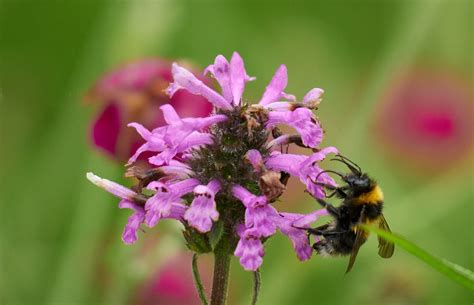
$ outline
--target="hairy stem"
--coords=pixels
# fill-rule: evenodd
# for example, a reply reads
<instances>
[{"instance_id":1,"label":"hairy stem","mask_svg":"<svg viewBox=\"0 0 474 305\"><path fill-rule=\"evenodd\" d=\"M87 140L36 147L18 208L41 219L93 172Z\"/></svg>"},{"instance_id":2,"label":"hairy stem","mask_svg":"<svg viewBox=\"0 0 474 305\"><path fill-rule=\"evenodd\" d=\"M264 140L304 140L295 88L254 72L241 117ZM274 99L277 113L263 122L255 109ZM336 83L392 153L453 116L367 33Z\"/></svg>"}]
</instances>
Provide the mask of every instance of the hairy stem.
<instances>
[{"instance_id":1,"label":"hairy stem","mask_svg":"<svg viewBox=\"0 0 474 305\"><path fill-rule=\"evenodd\" d=\"M193 277L196 289L199 295L201 301L203 305L208 305L208 302L205 293L204 288L202 284L197 262L198 260L198 255L196 252L193 256L192 261L192 265Z\"/></svg>"},{"instance_id":2,"label":"hairy stem","mask_svg":"<svg viewBox=\"0 0 474 305\"><path fill-rule=\"evenodd\" d=\"M258 297L260 290L261 283L260 272L258 268L253 274L254 276L254 285L252 301L251 305L256 305L257 303Z\"/></svg>"},{"instance_id":3,"label":"hairy stem","mask_svg":"<svg viewBox=\"0 0 474 305\"><path fill-rule=\"evenodd\" d=\"M230 270L230 261L232 253L230 252L232 251L231 244L229 240L229 237L225 235L221 239L219 243L214 251L214 270L212 291L211 300L211 305L225 305L226 303L228 286L228 282Z\"/></svg>"}]
</instances>

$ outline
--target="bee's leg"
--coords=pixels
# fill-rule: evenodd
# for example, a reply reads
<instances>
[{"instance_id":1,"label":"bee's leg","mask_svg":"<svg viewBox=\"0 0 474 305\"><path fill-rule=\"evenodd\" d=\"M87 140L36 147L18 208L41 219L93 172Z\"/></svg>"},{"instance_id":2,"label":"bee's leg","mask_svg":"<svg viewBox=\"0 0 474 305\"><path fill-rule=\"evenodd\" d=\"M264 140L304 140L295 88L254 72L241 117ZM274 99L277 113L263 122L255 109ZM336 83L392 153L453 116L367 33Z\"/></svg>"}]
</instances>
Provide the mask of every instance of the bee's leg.
<instances>
[{"instance_id":1,"label":"bee's leg","mask_svg":"<svg viewBox=\"0 0 474 305\"><path fill-rule=\"evenodd\" d=\"M338 198L344 198L348 196L342 191L338 189L339 190L337 190L333 192L328 195L326 195L326 198L331 198L336 195L337 195Z\"/></svg>"},{"instance_id":2,"label":"bee's leg","mask_svg":"<svg viewBox=\"0 0 474 305\"><path fill-rule=\"evenodd\" d=\"M338 216L339 218L339 210L331 204L322 199L316 198L315 198L320 205L328 211L328 213L337 218Z\"/></svg>"},{"instance_id":3,"label":"bee's leg","mask_svg":"<svg viewBox=\"0 0 474 305\"><path fill-rule=\"evenodd\" d=\"M332 185L328 184L320 183L318 182L314 184L316 184L325 188L329 190L333 190L334 192L327 196L327 198L331 198L332 197L336 194L341 198L346 198L347 196L347 194L343 191L347 190L347 187L336 187Z\"/></svg>"},{"instance_id":4,"label":"bee's leg","mask_svg":"<svg viewBox=\"0 0 474 305\"><path fill-rule=\"evenodd\" d=\"M319 236L324 235L325 231L321 229L317 228L310 228L306 229L308 233L308 234L315 235Z\"/></svg>"},{"instance_id":5,"label":"bee's leg","mask_svg":"<svg viewBox=\"0 0 474 305\"><path fill-rule=\"evenodd\" d=\"M307 229L308 233L313 235L322 236L331 236L344 234L347 232L337 231L329 231L322 229L318 228L311 228Z\"/></svg>"}]
</instances>

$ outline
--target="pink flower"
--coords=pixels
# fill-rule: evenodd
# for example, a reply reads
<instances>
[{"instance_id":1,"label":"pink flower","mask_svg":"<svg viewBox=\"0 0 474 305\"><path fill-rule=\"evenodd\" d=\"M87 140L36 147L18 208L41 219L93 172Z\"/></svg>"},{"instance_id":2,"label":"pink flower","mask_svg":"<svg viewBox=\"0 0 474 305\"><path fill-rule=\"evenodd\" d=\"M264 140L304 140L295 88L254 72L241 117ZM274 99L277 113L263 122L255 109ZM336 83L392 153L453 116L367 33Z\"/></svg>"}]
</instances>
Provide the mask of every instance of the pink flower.
<instances>
[{"instance_id":1,"label":"pink flower","mask_svg":"<svg viewBox=\"0 0 474 305\"><path fill-rule=\"evenodd\" d=\"M128 218L128 222L126 225L122 236L122 240L127 244L133 244L137 239L137 232L140 228L145 219L145 212L142 206L135 203L135 201L138 196L138 194L133 191L118 184L109 180L101 178L97 176L92 173L87 173L87 177L91 182L107 191L108 192L122 199L119 204L119 209L128 208L133 210L135 212Z\"/></svg>"},{"instance_id":2,"label":"pink flower","mask_svg":"<svg viewBox=\"0 0 474 305\"><path fill-rule=\"evenodd\" d=\"M143 305L201 305L200 301L194 286L192 273L189 267L192 254L188 252L183 251L174 254L163 262L147 281L140 285L136 297L129 302L130 304ZM205 262L200 264L200 271L204 286L210 287L212 271L210 264Z\"/></svg>"},{"instance_id":3,"label":"pink flower","mask_svg":"<svg viewBox=\"0 0 474 305\"><path fill-rule=\"evenodd\" d=\"M264 164L262 156L258 150L252 149L253 150L249 150L246 155L246 158L257 172L261 172L263 168Z\"/></svg>"},{"instance_id":4,"label":"pink flower","mask_svg":"<svg viewBox=\"0 0 474 305\"><path fill-rule=\"evenodd\" d=\"M472 155L474 144L474 121L472 117L472 103L474 95L472 88L472 81L457 75L453 71L433 70L418 68L401 75L393 81L379 103L376 128L371 129L376 132L377 142L390 158L395 159L394 163L411 168L413 173L430 176L445 173L444 169L452 168L454 163L461 163Z\"/></svg>"},{"instance_id":5,"label":"pink flower","mask_svg":"<svg viewBox=\"0 0 474 305\"><path fill-rule=\"evenodd\" d=\"M128 122L137 121L148 129L152 129L161 126L165 123L159 111L158 106L168 103L175 107L179 114L186 117L190 115L202 117L208 115L213 107L203 98L183 91L170 98L163 91L172 79L171 72L171 62L159 59L142 59L121 66L106 74L91 88L86 96L86 101L93 101L100 107L99 112L91 127L91 137L93 145L110 156L121 161L127 160L144 141L138 137L126 127Z\"/></svg>"},{"instance_id":6,"label":"pink flower","mask_svg":"<svg viewBox=\"0 0 474 305\"><path fill-rule=\"evenodd\" d=\"M243 60L237 52L234 52L230 64L223 55L218 55L215 60L214 64L207 67L204 72L205 74L209 72L215 77L222 89L222 94L224 98L234 106L240 105L246 82L254 80L256 79L253 77L249 77L246 72Z\"/></svg>"},{"instance_id":7,"label":"pink flower","mask_svg":"<svg viewBox=\"0 0 474 305\"><path fill-rule=\"evenodd\" d=\"M223 115L215 115L204 118L189 118L181 119L171 105L165 105L160 107L163 112L165 120L168 125L157 128L151 132L147 130L138 123L130 123L129 126L134 127L141 136L147 141L142 146L138 148L134 155L129 160L128 165L136 161L140 154L147 151L161 152L157 155L149 158L149 162L157 166L167 164L179 153L187 150L192 147L212 143L212 138L210 134L200 133L196 131L202 130L210 125L227 120L227 117Z\"/></svg>"},{"instance_id":8,"label":"pink flower","mask_svg":"<svg viewBox=\"0 0 474 305\"><path fill-rule=\"evenodd\" d=\"M259 238L259 233L253 228L247 228L243 226L237 228L237 232L240 237L240 239L235 250L234 255L240 258L240 263L244 268L246 270L251 271L255 271L259 268L263 261L264 251L263 245Z\"/></svg>"},{"instance_id":9,"label":"pink flower","mask_svg":"<svg viewBox=\"0 0 474 305\"><path fill-rule=\"evenodd\" d=\"M277 70L274 75L270 83L267 87L259 103L260 105L265 106L272 103L276 102L283 98L284 99L292 101L296 100L295 96L288 94L283 91L286 87L288 82L287 69L285 65L281 65Z\"/></svg>"},{"instance_id":10,"label":"pink flower","mask_svg":"<svg viewBox=\"0 0 474 305\"><path fill-rule=\"evenodd\" d=\"M219 217L219 213L216 209L215 195L220 189L220 183L216 180L212 180L206 185L199 185L194 188L194 199L189 208L184 215L184 219L188 222L189 225L195 228L199 231L203 233L209 232L211 230L213 221L217 221Z\"/></svg>"},{"instance_id":11,"label":"pink flower","mask_svg":"<svg viewBox=\"0 0 474 305\"><path fill-rule=\"evenodd\" d=\"M325 209L321 209L307 215L290 213L281 213L274 219L277 225L281 232L289 237L291 241L298 258L302 261L308 260L312 255L313 250L310 244L307 234L304 230L301 230L301 228L309 228L311 223L313 223L317 220L319 216L324 216L328 214Z\"/></svg>"},{"instance_id":12,"label":"pink flower","mask_svg":"<svg viewBox=\"0 0 474 305\"><path fill-rule=\"evenodd\" d=\"M232 187L232 194L243 203L246 208L245 215L245 227L254 229L252 235L259 237L267 237L273 235L276 229L276 225L273 221L272 217L277 215L277 211L267 202L267 198L264 196L257 196L251 193L240 185L236 185Z\"/></svg>"},{"instance_id":13,"label":"pink flower","mask_svg":"<svg viewBox=\"0 0 474 305\"><path fill-rule=\"evenodd\" d=\"M319 148L323 135L323 130L312 111L319 105L323 89L312 88L299 103L293 95L285 92L288 81L286 66L281 65L266 88L259 103L251 106L243 96L246 83L255 79L247 74L242 58L235 52L229 62L223 55L218 55L205 72L211 74L221 86L221 93L216 91L183 67L175 63L171 66L173 80L166 91L172 98L185 91L205 98L210 105L214 106L214 113L204 118L181 118L171 105L161 106L166 125L152 129L137 123L130 124L145 141L130 159L129 164L134 163L143 153L151 153L149 163L158 167L151 170L151 177L137 171L138 185L134 187L139 194L114 186L111 191L121 198L127 198L133 205L124 203L122 207L129 207L135 210L126 227L126 242L136 240L136 233L142 223L150 227L155 226L161 218L171 218L186 223L184 234L188 247L199 254L213 251L216 244L214 238L229 238L235 229L239 241L234 252L244 269L255 271L262 265L264 253L264 242L279 230L289 237L298 258L304 261L311 256L312 251L305 229L326 211L316 211L307 215L279 212L272 205L286 189L284 179L288 174L297 177L306 185L308 192L318 198L325 198L323 184L336 185L335 181L319 166L328 153L339 153L335 147ZM296 144L307 148L311 155L281 153L282 145ZM281 124L293 127L299 134L285 135L275 127ZM219 236L219 227L214 227L217 222L225 232Z\"/></svg>"},{"instance_id":14,"label":"pink flower","mask_svg":"<svg viewBox=\"0 0 474 305\"><path fill-rule=\"evenodd\" d=\"M313 114L309 109L305 108L298 108L292 111L273 111L269 113L269 118L266 125L270 128L274 127L279 124L285 124L290 126L296 129L301 136L304 145L313 148L317 147L321 143L323 135L323 131L320 126Z\"/></svg>"},{"instance_id":15,"label":"pink flower","mask_svg":"<svg viewBox=\"0 0 474 305\"><path fill-rule=\"evenodd\" d=\"M196 95L200 95L204 97L211 103L216 107L226 110L231 110L232 108L231 104L227 100L212 89L207 86L195 76L190 72L176 63L173 63L172 70L174 81L167 89L167 94L172 98L176 92L181 89L186 89L187 91Z\"/></svg>"},{"instance_id":16,"label":"pink flower","mask_svg":"<svg viewBox=\"0 0 474 305\"><path fill-rule=\"evenodd\" d=\"M161 218L168 218L179 219L183 217L187 207L180 201L182 201L181 197L190 192L200 183L197 179L190 178L173 184L167 184L157 181L150 183L147 187L148 189L156 191L156 193L146 201L145 208L146 211L145 222L148 227L154 227Z\"/></svg>"},{"instance_id":17,"label":"pink flower","mask_svg":"<svg viewBox=\"0 0 474 305\"><path fill-rule=\"evenodd\" d=\"M122 236L122 239L125 244L130 244L134 243L137 239L137 233L145 219L145 213L144 208L131 201L126 200L122 200L119 204L119 208L128 208L134 210L134 213L129 217Z\"/></svg>"},{"instance_id":18,"label":"pink flower","mask_svg":"<svg viewBox=\"0 0 474 305\"><path fill-rule=\"evenodd\" d=\"M324 184L336 185L335 181L319 167L318 162L323 161L327 154L332 153L337 154L338 150L333 147L327 147L317 152L310 156L306 156L293 154L283 154L277 153L272 155L266 160L265 164L268 168L279 171L283 171L297 177L307 186L307 190L314 196L318 198L325 198L324 189L319 185L316 182Z\"/></svg>"}]
</instances>

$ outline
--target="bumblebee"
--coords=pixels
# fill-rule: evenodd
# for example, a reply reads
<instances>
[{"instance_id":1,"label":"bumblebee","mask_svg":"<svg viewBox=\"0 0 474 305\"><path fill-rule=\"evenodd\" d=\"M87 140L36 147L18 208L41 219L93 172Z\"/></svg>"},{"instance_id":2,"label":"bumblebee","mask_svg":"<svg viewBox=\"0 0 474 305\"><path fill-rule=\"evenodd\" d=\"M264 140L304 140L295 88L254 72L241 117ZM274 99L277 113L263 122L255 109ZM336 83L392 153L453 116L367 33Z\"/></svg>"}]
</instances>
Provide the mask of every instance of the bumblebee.
<instances>
[{"instance_id":1,"label":"bumblebee","mask_svg":"<svg viewBox=\"0 0 474 305\"><path fill-rule=\"evenodd\" d=\"M322 199L315 198L321 206L327 209L328 213L333 217L332 221L320 227L308 229L308 234L323 237L313 245L314 250L319 254L323 256L327 256L350 255L349 263L347 268L346 273L352 269L360 247L365 243L368 237L368 233L362 229L358 228L358 224L375 224L387 231L391 231L382 213L384 200L382 191L379 185L371 178L367 174L362 172L361 168L356 164L343 156L337 155L333 160L344 163L350 169L350 173L344 174L334 171L327 170L320 173L321 174L327 172L337 174L345 184L339 187L326 184L316 183L333 192L325 197L329 198L335 196L342 199L342 203L336 207ZM379 255L384 258L390 258L394 252L394 244L378 237Z\"/></svg>"}]
</instances>

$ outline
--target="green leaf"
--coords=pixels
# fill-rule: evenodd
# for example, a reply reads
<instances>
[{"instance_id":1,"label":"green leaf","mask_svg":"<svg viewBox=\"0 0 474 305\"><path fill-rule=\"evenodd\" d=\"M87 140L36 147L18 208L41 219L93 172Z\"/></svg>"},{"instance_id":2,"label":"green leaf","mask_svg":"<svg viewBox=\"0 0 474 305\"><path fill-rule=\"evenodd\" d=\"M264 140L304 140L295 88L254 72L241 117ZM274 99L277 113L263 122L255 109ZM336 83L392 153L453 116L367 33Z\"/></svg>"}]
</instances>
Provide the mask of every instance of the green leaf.
<instances>
[{"instance_id":1,"label":"green leaf","mask_svg":"<svg viewBox=\"0 0 474 305\"><path fill-rule=\"evenodd\" d=\"M219 221L214 224L212 229L208 236L209 240L209 243L212 249L213 251L219 242L222 236L223 236L224 230L223 222L221 221Z\"/></svg>"},{"instance_id":2,"label":"green leaf","mask_svg":"<svg viewBox=\"0 0 474 305\"><path fill-rule=\"evenodd\" d=\"M474 291L474 273L470 270L444 259L434 256L397 234L391 233L373 226L360 224L360 227L365 230L376 234L388 241L392 242L409 253L417 257L433 268L446 276L452 280Z\"/></svg>"},{"instance_id":3,"label":"green leaf","mask_svg":"<svg viewBox=\"0 0 474 305\"><path fill-rule=\"evenodd\" d=\"M192 251L199 254L202 254L211 252L212 250L208 242L206 235L203 234L199 232L191 227L186 225L184 231L182 232L184 237L186 241L186 246Z\"/></svg>"}]
</instances>

